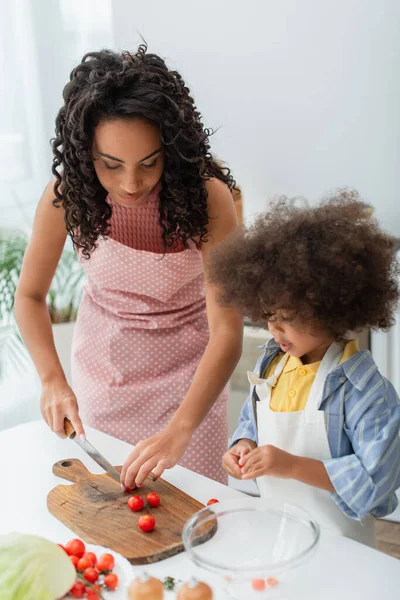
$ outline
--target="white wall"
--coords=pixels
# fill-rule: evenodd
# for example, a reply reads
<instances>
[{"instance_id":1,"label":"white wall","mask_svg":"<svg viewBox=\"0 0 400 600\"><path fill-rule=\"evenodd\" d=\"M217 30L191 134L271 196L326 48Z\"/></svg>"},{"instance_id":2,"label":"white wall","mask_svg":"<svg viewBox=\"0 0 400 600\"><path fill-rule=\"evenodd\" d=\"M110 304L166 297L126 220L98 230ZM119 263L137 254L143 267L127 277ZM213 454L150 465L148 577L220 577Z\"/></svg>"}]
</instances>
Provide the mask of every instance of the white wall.
<instances>
[{"instance_id":1,"label":"white wall","mask_svg":"<svg viewBox=\"0 0 400 600\"><path fill-rule=\"evenodd\" d=\"M2 192L0 198L0 227L30 229L38 201L45 186L51 178L52 153L49 139L54 136L54 121L62 101L62 91L72 69L87 51L112 45L111 20L111 0L14 0L10 2L0 2L0 181Z\"/></svg>"},{"instance_id":2,"label":"white wall","mask_svg":"<svg viewBox=\"0 0 400 600\"><path fill-rule=\"evenodd\" d=\"M134 49L143 35L151 50L163 56L186 77L208 126L222 127L213 140L213 150L230 164L244 192L246 214L264 209L267 199L275 194L304 195L313 201L336 186L353 186L374 206L384 226L400 236L400 220L398 195L400 188L400 34L400 1L395 0L204 0L195 3L184 0L155 0L151 1L113 0L114 39L117 49Z\"/></svg>"}]
</instances>

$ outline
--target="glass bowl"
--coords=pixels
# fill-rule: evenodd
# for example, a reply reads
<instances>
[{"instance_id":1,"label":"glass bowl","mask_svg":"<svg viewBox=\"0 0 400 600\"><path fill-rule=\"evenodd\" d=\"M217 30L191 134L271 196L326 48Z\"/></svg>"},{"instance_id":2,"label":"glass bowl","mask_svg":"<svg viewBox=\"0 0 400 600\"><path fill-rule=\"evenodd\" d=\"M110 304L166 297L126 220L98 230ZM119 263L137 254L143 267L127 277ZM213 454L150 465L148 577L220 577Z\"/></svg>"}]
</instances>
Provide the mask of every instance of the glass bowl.
<instances>
[{"instance_id":1,"label":"glass bowl","mask_svg":"<svg viewBox=\"0 0 400 600\"><path fill-rule=\"evenodd\" d=\"M191 517L184 526L182 537L185 549L194 563L198 566L221 576L221 583L230 597L240 600L260 600L287 597L288 585L301 571L301 567L312 557L318 547L320 535L319 526L311 518L307 512L294 505L285 503L279 506L265 499L248 497L236 500L223 501L200 510Z\"/></svg>"}]
</instances>

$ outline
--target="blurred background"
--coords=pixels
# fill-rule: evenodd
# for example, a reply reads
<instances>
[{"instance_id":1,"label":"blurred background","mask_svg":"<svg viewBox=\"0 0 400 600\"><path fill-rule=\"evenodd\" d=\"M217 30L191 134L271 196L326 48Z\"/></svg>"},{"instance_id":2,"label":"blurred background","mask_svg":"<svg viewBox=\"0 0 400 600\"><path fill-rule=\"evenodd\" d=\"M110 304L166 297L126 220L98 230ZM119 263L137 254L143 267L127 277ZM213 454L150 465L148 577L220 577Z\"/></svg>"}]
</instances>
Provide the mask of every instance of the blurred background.
<instances>
[{"instance_id":1,"label":"blurred background","mask_svg":"<svg viewBox=\"0 0 400 600\"><path fill-rule=\"evenodd\" d=\"M207 125L217 130L212 139L213 152L230 166L243 194L237 203L239 216L246 220L267 207L269 198L282 193L299 202L314 202L336 187L351 186L372 206L383 227L400 239L399 191L400 187L400 35L400 3L396 0L279 0L203 0L201 4L178 0L154 0L148 3L131 0L16 0L0 2L0 233L0 430L39 417L39 384L12 317L13 294L38 199L51 176L50 140L63 89L70 72L86 52L105 47L134 50L142 39L184 75ZM67 246L48 297L57 347L68 373L70 342L83 280L72 249ZM363 345L370 348L383 373L390 378L400 393L400 329L397 325L391 332L383 334L364 332ZM244 354L232 379L230 422L231 431L247 388L245 371L253 365L258 352L255 346L265 340L266 332L246 327Z\"/></svg>"}]
</instances>

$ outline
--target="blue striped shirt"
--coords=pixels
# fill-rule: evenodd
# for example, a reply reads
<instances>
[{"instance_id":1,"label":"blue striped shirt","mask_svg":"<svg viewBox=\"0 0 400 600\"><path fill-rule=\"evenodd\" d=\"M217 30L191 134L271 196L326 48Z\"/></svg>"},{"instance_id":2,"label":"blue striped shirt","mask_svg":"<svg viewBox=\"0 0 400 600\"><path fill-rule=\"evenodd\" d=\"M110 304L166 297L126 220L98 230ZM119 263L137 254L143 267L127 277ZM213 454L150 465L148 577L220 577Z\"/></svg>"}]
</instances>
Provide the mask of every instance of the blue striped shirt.
<instances>
[{"instance_id":1,"label":"blue striped shirt","mask_svg":"<svg viewBox=\"0 0 400 600\"><path fill-rule=\"evenodd\" d=\"M332 458L323 461L329 477L335 489L331 496L344 513L356 520L362 520L368 513L380 518L394 512L398 503L396 492L400 485L400 400L395 390L389 381L381 375L369 351L359 351L349 359L338 365L326 378L321 402L319 408L324 411L328 439ZM247 438L257 443L257 433L255 403L258 399L252 384L249 395L242 408L238 426L232 437L230 447L240 439ZM257 361L254 372L260 377L281 349L273 339L272 340L263 346L264 352Z\"/></svg>"}]
</instances>

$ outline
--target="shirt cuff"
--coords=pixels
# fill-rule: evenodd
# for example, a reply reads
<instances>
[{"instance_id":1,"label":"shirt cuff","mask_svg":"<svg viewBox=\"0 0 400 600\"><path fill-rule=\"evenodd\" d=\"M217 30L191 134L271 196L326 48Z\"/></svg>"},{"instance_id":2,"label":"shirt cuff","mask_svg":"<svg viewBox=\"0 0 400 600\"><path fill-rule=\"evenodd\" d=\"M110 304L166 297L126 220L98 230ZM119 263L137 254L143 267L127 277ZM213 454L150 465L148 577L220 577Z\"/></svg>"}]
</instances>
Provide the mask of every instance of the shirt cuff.
<instances>
[{"instance_id":1,"label":"shirt cuff","mask_svg":"<svg viewBox=\"0 0 400 600\"><path fill-rule=\"evenodd\" d=\"M355 490L354 485L355 481L360 478L360 464L356 455L350 455L339 458L329 459L322 461L332 484L335 489L331 496L340 509L350 518L354 520L360 521L368 514L359 503L356 502L354 494Z\"/></svg>"},{"instance_id":2,"label":"shirt cuff","mask_svg":"<svg viewBox=\"0 0 400 600\"><path fill-rule=\"evenodd\" d=\"M243 421L233 434L229 443L229 448L235 445L239 440L244 438L249 439L253 441L257 444L257 434L254 427L254 423L251 419L246 421Z\"/></svg>"}]
</instances>

